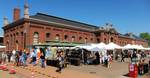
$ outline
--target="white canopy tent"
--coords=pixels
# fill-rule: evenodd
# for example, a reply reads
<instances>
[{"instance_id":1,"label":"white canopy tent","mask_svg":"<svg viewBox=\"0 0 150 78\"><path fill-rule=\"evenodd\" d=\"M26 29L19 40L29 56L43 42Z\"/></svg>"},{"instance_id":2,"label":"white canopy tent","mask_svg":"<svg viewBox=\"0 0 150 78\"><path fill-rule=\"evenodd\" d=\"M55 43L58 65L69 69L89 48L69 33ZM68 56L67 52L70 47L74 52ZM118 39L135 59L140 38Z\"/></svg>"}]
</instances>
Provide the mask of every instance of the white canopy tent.
<instances>
[{"instance_id":1,"label":"white canopy tent","mask_svg":"<svg viewBox=\"0 0 150 78\"><path fill-rule=\"evenodd\" d=\"M88 50L93 51L100 51L103 50L97 47L93 47Z\"/></svg>"},{"instance_id":2,"label":"white canopy tent","mask_svg":"<svg viewBox=\"0 0 150 78\"><path fill-rule=\"evenodd\" d=\"M150 50L150 47L146 48L144 49L146 50Z\"/></svg>"},{"instance_id":3,"label":"white canopy tent","mask_svg":"<svg viewBox=\"0 0 150 78\"><path fill-rule=\"evenodd\" d=\"M112 42L110 43L104 47L108 50L112 50L117 49L122 49L122 47Z\"/></svg>"},{"instance_id":4,"label":"white canopy tent","mask_svg":"<svg viewBox=\"0 0 150 78\"><path fill-rule=\"evenodd\" d=\"M0 46L0 48L6 48L6 46Z\"/></svg>"},{"instance_id":5,"label":"white canopy tent","mask_svg":"<svg viewBox=\"0 0 150 78\"><path fill-rule=\"evenodd\" d=\"M133 49L133 48L131 44L128 44L124 46L123 49Z\"/></svg>"},{"instance_id":6,"label":"white canopy tent","mask_svg":"<svg viewBox=\"0 0 150 78\"><path fill-rule=\"evenodd\" d=\"M97 52L102 53L102 55L105 55L106 53L106 47L105 49L106 45L106 44L102 42L97 44L92 44L90 45L94 47L89 50L92 51L99 51Z\"/></svg>"},{"instance_id":7,"label":"white canopy tent","mask_svg":"<svg viewBox=\"0 0 150 78\"><path fill-rule=\"evenodd\" d=\"M103 56L106 52L105 46L107 46L103 43L98 43L100 44L92 44L88 45L90 44L86 45L80 45L75 47L78 48L76 47L86 49L93 52L99 51L98 52L103 54Z\"/></svg>"},{"instance_id":8,"label":"white canopy tent","mask_svg":"<svg viewBox=\"0 0 150 78\"><path fill-rule=\"evenodd\" d=\"M102 42L98 44L90 44L93 46L97 47L101 49L105 49L106 45L106 44Z\"/></svg>"},{"instance_id":9,"label":"white canopy tent","mask_svg":"<svg viewBox=\"0 0 150 78\"><path fill-rule=\"evenodd\" d=\"M105 50L106 44L102 42L96 45L100 48L104 48Z\"/></svg>"},{"instance_id":10,"label":"white canopy tent","mask_svg":"<svg viewBox=\"0 0 150 78\"><path fill-rule=\"evenodd\" d=\"M138 45L138 49L143 50L147 49L142 46L142 45Z\"/></svg>"},{"instance_id":11,"label":"white canopy tent","mask_svg":"<svg viewBox=\"0 0 150 78\"><path fill-rule=\"evenodd\" d=\"M79 46L75 46L75 48L81 48L89 50L92 48L94 48L94 46L88 45L77 45Z\"/></svg>"},{"instance_id":12,"label":"white canopy tent","mask_svg":"<svg viewBox=\"0 0 150 78\"><path fill-rule=\"evenodd\" d=\"M132 48L137 49L141 48L138 46L140 45L132 45Z\"/></svg>"},{"instance_id":13,"label":"white canopy tent","mask_svg":"<svg viewBox=\"0 0 150 78\"><path fill-rule=\"evenodd\" d=\"M145 48L141 45L134 45L128 44L124 46L123 49L136 49L141 50L145 50L147 48Z\"/></svg>"}]
</instances>

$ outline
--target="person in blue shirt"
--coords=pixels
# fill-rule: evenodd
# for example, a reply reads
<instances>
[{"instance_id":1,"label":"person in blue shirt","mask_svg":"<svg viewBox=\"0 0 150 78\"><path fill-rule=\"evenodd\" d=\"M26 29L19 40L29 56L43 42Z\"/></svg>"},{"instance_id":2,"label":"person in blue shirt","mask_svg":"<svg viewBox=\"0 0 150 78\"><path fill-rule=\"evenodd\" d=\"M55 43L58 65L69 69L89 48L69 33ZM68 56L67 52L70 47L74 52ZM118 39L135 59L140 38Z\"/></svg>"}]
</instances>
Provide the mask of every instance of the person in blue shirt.
<instances>
[{"instance_id":1,"label":"person in blue shirt","mask_svg":"<svg viewBox=\"0 0 150 78\"><path fill-rule=\"evenodd\" d=\"M23 66L26 66L27 56L26 51L24 49L22 56L23 60L22 58L23 63Z\"/></svg>"},{"instance_id":2,"label":"person in blue shirt","mask_svg":"<svg viewBox=\"0 0 150 78\"><path fill-rule=\"evenodd\" d=\"M47 48L46 50L45 48L46 55L45 56L47 60L53 59L52 58L52 53L50 49L51 48Z\"/></svg>"},{"instance_id":3,"label":"person in blue shirt","mask_svg":"<svg viewBox=\"0 0 150 78\"><path fill-rule=\"evenodd\" d=\"M36 63L36 49L32 49L31 58L32 59L30 63L32 63L35 67Z\"/></svg>"}]
</instances>

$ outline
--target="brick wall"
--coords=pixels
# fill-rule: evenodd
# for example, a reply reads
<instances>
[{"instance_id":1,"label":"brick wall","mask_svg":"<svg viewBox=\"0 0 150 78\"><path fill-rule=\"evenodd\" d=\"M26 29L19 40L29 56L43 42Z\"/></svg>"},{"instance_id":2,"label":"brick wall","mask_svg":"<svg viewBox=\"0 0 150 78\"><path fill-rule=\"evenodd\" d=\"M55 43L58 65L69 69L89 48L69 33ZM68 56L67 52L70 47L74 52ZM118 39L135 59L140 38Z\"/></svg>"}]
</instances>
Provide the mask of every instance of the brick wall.
<instances>
[{"instance_id":1,"label":"brick wall","mask_svg":"<svg viewBox=\"0 0 150 78\"><path fill-rule=\"evenodd\" d=\"M142 45L146 47L148 46L148 43L142 40L136 40L131 38L119 37L119 35L115 33L110 33L102 31L98 33L100 35L96 35L94 32L90 32L78 30L71 28L61 28L54 25L50 25L37 23L34 23L26 21L16 26L10 27L6 29L4 29L4 45L6 46L6 50L8 50L12 51L14 49L19 49L17 50L24 49L24 47L29 45L33 45L33 37L35 32L38 32L39 36L39 43L43 43L47 41L52 41L56 40L56 36L59 35L60 42L61 41L75 42L86 43L97 43L99 38L99 42L103 42L107 44L107 43L112 42L113 42L119 45L123 46L127 44L138 44ZM49 33L49 37L45 37L48 36L45 34ZM65 35L67 35L67 37L65 40ZM111 39L112 37L112 41ZM72 41L73 40L75 41Z\"/></svg>"}]
</instances>

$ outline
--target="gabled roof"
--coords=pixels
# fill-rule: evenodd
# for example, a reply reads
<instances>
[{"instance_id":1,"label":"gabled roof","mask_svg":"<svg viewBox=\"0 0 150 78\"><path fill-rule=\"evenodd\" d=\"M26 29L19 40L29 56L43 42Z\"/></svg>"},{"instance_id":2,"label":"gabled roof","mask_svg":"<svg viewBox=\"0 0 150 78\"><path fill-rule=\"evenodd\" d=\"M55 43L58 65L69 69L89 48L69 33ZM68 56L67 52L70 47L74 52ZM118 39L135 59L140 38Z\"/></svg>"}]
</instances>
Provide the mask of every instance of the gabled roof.
<instances>
[{"instance_id":1,"label":"gabled roof","mask_svg":"<svg viewBox=\"0 0 150 78\"><path fill-rule=\"evenodd\" d=\"M119 34L119 37L127 38L131 38L127 36L126 36L123 34Z\"/></svg>"},{"instance_id":2,"label":"gabled roof","mask_svg":"<svg viewBox=\"0 0 150 78\"><path fill-rule=\"evenodd\" d=\"M71 20L59 17L54 16L41 13L37 13L37 14L29 17L32 19L37 19L42 21L51 22L64 24L73 26L74 27L78 27L85 28L90 30L94 30L93 31L98 28L99 28L99 27L92 25L84 23L83 23L76 21Z\"/></svg>"},{"instance_id":3,"label":"gabled roof","mask_svg":"<svg viewBox=\"0 0 150 78\"><path fill-rule=\"evenodd\" d=\"M146 41L146 40L139 37L132 33L127 33L125 34L119 34L119 37L129 38L133 39Z\"/></svg>"},{"instance_id":4,"label":"gabled roof","mask_svg":"<svg viewBox=\"0 0 150 78\"><path fill-rule=\"evenodd\" d=\"M131 33L127 33L123 35L134 39L143 39Z\"/></svg>"}]
</instances>

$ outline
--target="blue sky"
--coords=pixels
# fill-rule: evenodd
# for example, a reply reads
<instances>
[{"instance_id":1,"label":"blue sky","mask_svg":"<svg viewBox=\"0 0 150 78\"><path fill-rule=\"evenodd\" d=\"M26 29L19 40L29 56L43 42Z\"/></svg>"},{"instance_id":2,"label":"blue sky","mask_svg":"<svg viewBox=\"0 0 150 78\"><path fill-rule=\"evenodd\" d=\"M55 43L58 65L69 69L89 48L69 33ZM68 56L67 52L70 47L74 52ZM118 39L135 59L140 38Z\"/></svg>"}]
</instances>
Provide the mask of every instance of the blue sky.
<instances>
[{"instance_id":1,"label":"blue sky","mask_svg":"<svg viewBox=\"0 0 150 78\"><path fill-rule=\"evenodd\" d=\"M61 17L65 18L82 22L94 25L101 26L105 24L107 22L114 24L114 27L121 33L132 32L137 35L141 32L148 32L150 33L149 29L150 27L150 0L28 0L28 3L30 7L29 12L30 10L30 15L33 15L38 12L47 13L47 14ZM13 12L13 8L18 7L21 9L21 14L23 17L23 10L24 0L0 0L0 27L4 26L3 25L3 17L6 16L7 16L10 22L12 22ZM0 30L0 36L4 35L3 34L3 30L1 28Z\"/></svg>"}]
</instances>

